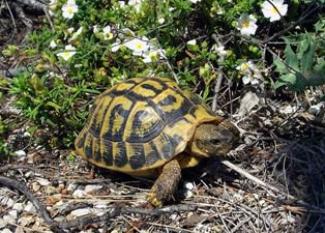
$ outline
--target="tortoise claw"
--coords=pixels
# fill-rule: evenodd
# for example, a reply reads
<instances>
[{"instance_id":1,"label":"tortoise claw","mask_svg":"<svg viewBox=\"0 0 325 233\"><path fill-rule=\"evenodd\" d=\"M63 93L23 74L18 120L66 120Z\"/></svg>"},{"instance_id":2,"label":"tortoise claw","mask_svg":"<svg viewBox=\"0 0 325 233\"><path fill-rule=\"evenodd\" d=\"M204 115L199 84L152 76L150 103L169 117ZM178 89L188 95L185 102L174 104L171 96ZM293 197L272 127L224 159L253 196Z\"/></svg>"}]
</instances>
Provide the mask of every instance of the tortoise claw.
<instances>
[{"instance_id":1,"label":"tortoise claw","mask_svg":"<svg viewBox=\"0 0 325 233\"><path fill-rule=\"evenodd\" d=\"M147 196L146 198L148 202L154 206L155 207L162 207L162 203L157 197L156 193L154 192L150 192Z\"/></svg>"}]
</instances>

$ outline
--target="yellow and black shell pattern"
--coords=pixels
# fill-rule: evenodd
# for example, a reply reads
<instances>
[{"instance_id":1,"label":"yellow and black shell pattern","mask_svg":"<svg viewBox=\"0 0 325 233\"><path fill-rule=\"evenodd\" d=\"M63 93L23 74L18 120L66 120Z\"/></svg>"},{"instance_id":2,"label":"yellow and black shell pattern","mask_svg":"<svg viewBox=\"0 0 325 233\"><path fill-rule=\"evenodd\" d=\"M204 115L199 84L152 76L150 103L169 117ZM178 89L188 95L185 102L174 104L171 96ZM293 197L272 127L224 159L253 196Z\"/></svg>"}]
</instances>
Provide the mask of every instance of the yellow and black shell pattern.
<instances>
[{"instance_id":1,"label":"yellow and black shell pattern","mask_svg":"<svg viewBox=\"0 0 325 233\"><path fill-rule=\"evenodd\" d=\"M193 136L196 127L203 122L221 121L222 119L216 116L203 105L186 93L180 90L175 82L166 78L133 78L118 84L107 90L97 97L92 111L85 126L75 141L76 153L97 166L126 173L130 172L143 171L159 167L185 150L187 144Z\"/></svg>"}]
</instances>

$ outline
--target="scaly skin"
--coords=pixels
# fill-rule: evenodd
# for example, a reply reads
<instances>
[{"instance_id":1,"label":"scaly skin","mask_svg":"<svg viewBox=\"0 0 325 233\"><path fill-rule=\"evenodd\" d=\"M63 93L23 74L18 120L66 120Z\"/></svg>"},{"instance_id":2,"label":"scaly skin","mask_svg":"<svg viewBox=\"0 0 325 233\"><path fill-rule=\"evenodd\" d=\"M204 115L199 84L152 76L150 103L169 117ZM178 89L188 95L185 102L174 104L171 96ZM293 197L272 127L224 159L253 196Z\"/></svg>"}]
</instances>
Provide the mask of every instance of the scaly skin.
<instances>
[{"instance_id":1,"label":"scaly skin","mask_svg":"<svg viewBox=\"0 0 325 233\"><path fill-rule=\"evenodd\" d=\"M179 182L181 178L181 168L177 160L175 159L170 161L166 164L164 166L161 173L158 178L155 182L147 196L147 199L153 206L158 207L162 207L163 203L171 199L177 188Z\"/></svg>"}]
</instances>

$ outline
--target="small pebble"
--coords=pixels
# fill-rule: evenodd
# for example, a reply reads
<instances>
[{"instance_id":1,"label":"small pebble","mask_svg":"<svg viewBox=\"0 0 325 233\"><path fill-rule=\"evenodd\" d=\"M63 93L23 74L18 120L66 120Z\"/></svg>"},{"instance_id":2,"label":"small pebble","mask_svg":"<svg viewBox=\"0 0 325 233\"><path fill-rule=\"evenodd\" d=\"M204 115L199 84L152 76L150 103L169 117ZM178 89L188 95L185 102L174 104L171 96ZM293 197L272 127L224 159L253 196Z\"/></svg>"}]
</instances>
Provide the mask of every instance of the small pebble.
<instances>
[{"instance_id":1,"label":"small pebble","mask_svg":"<svg viewBox=\"0 0 325 233\"><path fill-rule=\"evenodd\" d=\"M68 185L67 188L68 191L71 192L75 191L78 186L77 184L73 183L72 183Z\"/></svg>"},{"instance_id":2,"label":"small pebble","mask_svg":"<svg viewBox=\"0 0 325 233\"><path fill-rule=\"evenodd\" d=\"M4 228L7 224L3 219L4 218L0 218L0 229Z\"/></svg>"},{"instance_id":3,"label":"small pebble","mask_svg":"<svg viewBox=\"0 0 325 233\"><path fill-rule=\"evenodd\" d=\"M31 202L28 202L24 209L24 211L31 213L36 213L36 209L35 208Z\"/></svg>"},{"instance_id":4,"label":"small pebble","mask_svg":"<svg viewBox=\"0 0 325 233\"><path fill-rule=\"evenodd\" d=\"M18 158L25 157L26 156L26 152L23 150L17 150L19 151L15 151L14 153Z\"/></svg>"},{"instance_id":5,"label":"small pebble","mask_svg":"<svg viewBox=\"0 0 325 233\"><path fill-rule=\"evenodd\" d=\"M103 188L103 186L101 185L86 185L84 190L87 194L92 193L99 190Z\"/></svg>"},{"instance_id":6,"label":"small pebble","mask_svg":"<svg viewBox=\"0 0 325 233\"><path fill-rule=\"evenodd\" d=\"M35 192L39 191L41 187L39 183L37 182L33 182L32 185L32 190Z\"/></svg>"},{"instance_id":7,"label":"small pebble","mask_svg":"<svg viewBox=\"0 0 325 233\"><path fill-rule=\"evenodd\" d=\"M5 229L4 229L0 232L3 233L12 233L12 231L7 228Z\"/></svg>"},{"instance_id":8,"label":"small pebble","mask_svg":"<svg viewBox=\"0 0 325 233\"><path fill-rule=\"evenodd\" d=\"M2 197L0 197L0 205L5 205L3 206L11 207L15 204L14 200L8 197L4 196Z\"/></svg>"},{"instance_id":9,"label":"small pebble","mask_svg":"<svg viewBox=\"0 0 325 233\"><path fill-rule=\"evenodd\" d=\"M48 180L40 177L38 178L36 178L36 180L39 184L43 186L47 186L51 184L52 183Z\"/></svg>"},{"instance_id":10,"label":"small pebble","mask_svg":"<svg viewBox=\"0 0 325 233\"><path fill-rule=\"evenodd\" d=\"M193 192L189 190L186 190L184 194L185 198L189 198L193 196Z\"/></svg>"},{"instance_id":11,"label":"small pebble","mask_svg":"<svg viewBox=\"0 0 325 233\"><path fill-rule=\"evenodd\" d=\"M185 184L184 182L184 187L188 190L193 190L194 188L194 186L192 182L186 182Z\"/></svg>"},{"instance_id":12,"label":"small pebble","mask_svg":"<svg viewBox=\"0 0 325 233\"><path fill-rule=\"evenodd\" d=\"M58 192L58 191L55 187L51 186L46 186L44 191L45 191L46 194L49 195L57 194Z\"/></svg>"},{"instance_id":13,"label":"small pebble","mask_svg":"<svg viewBox=\"0 0 325 233\"><path fill-rule=\"evenodd\" d=\"M12 208L12 209L17 211L19 213L23 211L24 207L23 203L15 203Z\"/></svg>"},{"instance_id":14,"label":"small pebble","mask_svg":"<svg viewBox=\"0 0 325 233\"><path fill-rule=\"evenodd\" d=\"M86 196L86 192L83 190L78 190L80 189L76 190L75 190L72 195L74 198L82 198Z\"/></svg>"},{"instance_id":15,"label":"small pebble","mask_svg":"<svg viewBox=\"0 0 325 233\"><path fill-rule=\"evenodd\" d=\"M6 224L10 223L8 224L15 224L16 223L16 219L14 218L10 215L5 215L4 214L3 219Z\"/></svg>"},{"instance_id":16,"label":"small pebble","mask_svg":"<svg viewBox=\"0 0 325 233\"><path fill-rule=\"evenodd\" d=\"M9 212L8 210L8 215L9 215L15 219L17 219L18 215L18 211L16 210L10 210Z\"/></svg>"},{"instance_id":17,"label":"small pebble","mask_svg":"<svg viewBox=\"0 0 325 233\"><path fill-rule=\"evenodd\" d=\"M88 207L88 208L77 209L70 212L72 213L68 214L74 217L78 217L92 213L93 209Z\"/></svg>"}]
</instances>

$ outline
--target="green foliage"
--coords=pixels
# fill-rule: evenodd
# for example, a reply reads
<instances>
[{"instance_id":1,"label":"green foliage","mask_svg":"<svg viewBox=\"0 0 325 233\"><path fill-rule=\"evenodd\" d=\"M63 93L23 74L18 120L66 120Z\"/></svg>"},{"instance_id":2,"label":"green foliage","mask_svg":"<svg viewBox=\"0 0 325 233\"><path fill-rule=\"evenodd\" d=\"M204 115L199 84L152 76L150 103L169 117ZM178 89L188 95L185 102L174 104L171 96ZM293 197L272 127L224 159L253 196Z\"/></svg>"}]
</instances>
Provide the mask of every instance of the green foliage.
<instances>
[{"instance_id":1,"label":"green foliage","mask_svg":"<svg viewBox=\"0 0 325 233\"><path fill-rule=\"evenodd\" d=\"M323 53L325 50L324 44L324 40L319 38L317 39L309 33L307 33L295 37L292 39L286 38L285 40L287 45L284 51L285 60L277 59L273 62L276 66L276 70L280 73L280 77L275 84L275 89L285 85L292 89L292 90L299 91L305 90L304 89L309 86L317 86L325 84L325 62L324 57L319 56L319 53ZM294 49L292 44L295 44Z\"/></svg>"},{"instance_id":2,"label":"green foliage","mask_svg":"<svg viewBox=\"0 0 325 233\"><path fill-rule=\"evenodd\" d=\"M262 84L264 71L271 70L264 58L264 47L261 42L280 30L287 28L289 23L296 22L298 16L285 16L275 23L264 17L261 10L262 0L219 0L203 0L195 2L188 0L171 0L167 1L147 0L138 1L96 0L75 0L75 13L68 18L64 10L67 0L59 0L49 7L52 17L53 27L47 26L31 33L24 47L8 46L1 53L6 56L19 59L20 55L30 62L27 71L14 77L9 84L11 94L16 96L16 103L26 117L32 120L37 128L48 128L54 134L52 142L59 142L68 146L72 144L75 136L84 124L94 97L107 88L122 80L133 77L154 76L163 76L174 77L183 89L195 88L205 101L210 101L216 80L221 72L224 77L240 84L243 77L247 80L258 79ZM323 72L324 40L315 40L324 34L324 23L320 21L315 25L317 36L309 33L299 34L295 29L285 35L296 35L287 38L283 61L279 59L274 62L281 76L275 86L288 85L294 90L300 90L310 85L318 85L319 75ZM243 14L252 15L257 21L258 30L251 35L241 35L238 20ZM295 1L291 7L297 12L307 7L303 1ZM142 46L148 49L136 51ZM309 42L310 38L317 43ZM244 85L250 85L254 82L249 82ZM264 88L264 85L259 86L255 88Z\"/></svg>"}]
</instances>

